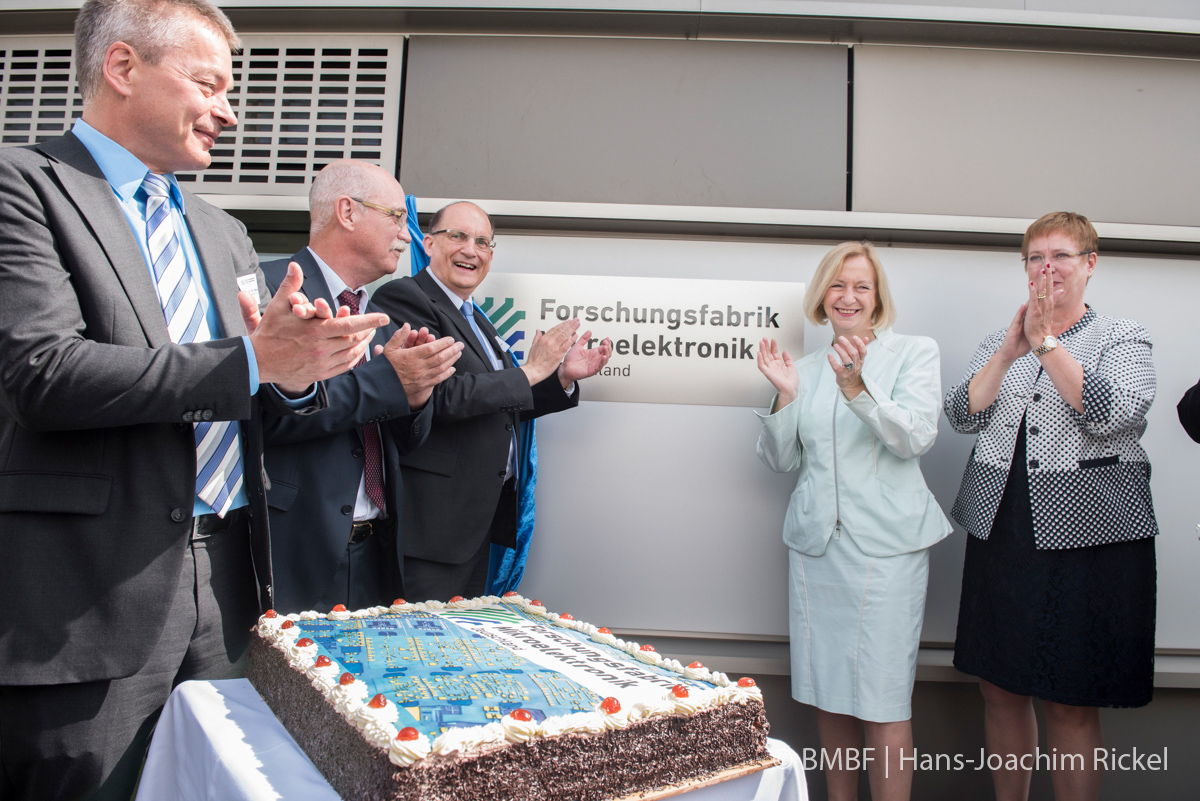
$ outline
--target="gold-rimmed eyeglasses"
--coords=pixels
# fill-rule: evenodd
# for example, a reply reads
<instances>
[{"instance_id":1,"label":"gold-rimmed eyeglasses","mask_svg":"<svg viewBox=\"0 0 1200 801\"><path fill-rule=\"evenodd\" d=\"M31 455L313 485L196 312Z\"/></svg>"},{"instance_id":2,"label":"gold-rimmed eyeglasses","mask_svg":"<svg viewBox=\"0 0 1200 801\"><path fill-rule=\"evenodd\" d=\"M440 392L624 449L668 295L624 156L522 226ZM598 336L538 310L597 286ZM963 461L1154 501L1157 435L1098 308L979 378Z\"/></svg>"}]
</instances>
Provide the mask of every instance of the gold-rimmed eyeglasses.
<instances>
[{"instance_id":1,"label":"gold-rimmed eyeglasses","mask_svg":"<svg viewBox=\"0 0 1200 801\"><path fill-rule=\"evenodd\" d=\"M351 199L361 204L366 207L379 212L389 217L401 228L405 226L407 218L407 210L397 210L367 201L360 198L351 197Z\"/></svg>"},{"instance_id":2,"label":"gold-rimmed eyeglasses","mask_svg":"<svg viewBox=\"0 0 1200 801\"><path fill-rule=\"evenodd\" d=\"M482 236L473 236L465 232L454 229L440 229L435 231L431 231L430 235L445 234L449 240L457 245L464 245L471 240L478 249L486 251L490 251L494 249L496 243L494 239L490 239Z\"/></svg>"}]
</instances>

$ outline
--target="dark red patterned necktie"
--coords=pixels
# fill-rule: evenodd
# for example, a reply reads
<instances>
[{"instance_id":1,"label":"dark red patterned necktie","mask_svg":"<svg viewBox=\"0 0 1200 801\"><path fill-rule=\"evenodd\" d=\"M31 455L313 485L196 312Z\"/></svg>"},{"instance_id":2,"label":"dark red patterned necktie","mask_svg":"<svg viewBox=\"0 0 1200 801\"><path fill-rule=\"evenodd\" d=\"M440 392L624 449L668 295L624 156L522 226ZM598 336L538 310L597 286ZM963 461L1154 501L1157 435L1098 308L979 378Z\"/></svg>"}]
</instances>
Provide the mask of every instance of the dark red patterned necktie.
<instances>
[{"instance_id":1,"label":"dark red patterned necktie","mask_svg":"<svg viewBox=\"0 0 1200 801\"><path fill-rule=\"evenodd\" d=\"M386 514L384 496L381 437L378 424L370 423L362 427L365 457L365 489L368 496L380 510L382 514ZM351 313L357 315L359 311L359 295L347 289L341 292L338 297L339 302L350 309ZM365 354L355 366L363 365L367 360Z\"/></svg>"}]
</instances>

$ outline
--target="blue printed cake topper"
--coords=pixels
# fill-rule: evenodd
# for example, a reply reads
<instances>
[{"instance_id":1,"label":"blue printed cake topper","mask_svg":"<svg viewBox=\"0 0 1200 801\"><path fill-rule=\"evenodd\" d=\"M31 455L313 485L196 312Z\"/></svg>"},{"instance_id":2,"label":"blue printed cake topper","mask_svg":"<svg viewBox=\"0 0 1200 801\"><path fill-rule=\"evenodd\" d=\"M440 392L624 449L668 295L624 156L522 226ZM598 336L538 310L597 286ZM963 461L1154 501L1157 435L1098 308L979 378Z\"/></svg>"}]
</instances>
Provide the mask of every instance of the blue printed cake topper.
<instances>
[{"instance_id":1,"label":"blue printed cake topper","mask_svg":"<svg viewBox=\"0 0 1200 801\"><path fill-rule=\"evenodd\" d=\"M548 717L593 710L603 696L560 671L543 666L475 629L486 624L519 640L523 634L536 650L563 654L568 664L583 664L585 655L592 655L585 668L589 674L606 675L619 686L632 681L627 674L639 675L642 683L664 689L678 683L701 686L663 668L634 662L622 651L593 641L578 632L549 626L517 609L493 607L468 610L447 610L439 614L415 611L336 621L321 619L296 621L302 636L313 639L319 654L328 657L368 686L367 699L379 693L399 707L398 729L411 726L434 740L446 728L483 725L496 721L517 708L527 709L539 723ZM546 642L527 637L530 630L541 632Z\"/></svg>"}]
</instances>

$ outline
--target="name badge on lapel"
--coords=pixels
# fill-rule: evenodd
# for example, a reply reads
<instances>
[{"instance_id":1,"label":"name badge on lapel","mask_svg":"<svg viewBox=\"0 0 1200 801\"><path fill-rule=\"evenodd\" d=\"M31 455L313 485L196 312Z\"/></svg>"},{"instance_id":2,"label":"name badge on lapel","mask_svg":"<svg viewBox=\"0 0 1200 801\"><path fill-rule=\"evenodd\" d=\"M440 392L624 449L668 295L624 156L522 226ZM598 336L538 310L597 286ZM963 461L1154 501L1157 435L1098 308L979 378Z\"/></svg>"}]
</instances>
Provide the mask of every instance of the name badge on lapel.
<instances>
[{"instance_id":1,"label":"name badge on lapel","mask_svg":"<svg viewBox=\"0 0 1200 801\"><path fill-rule=\"evenodd\" d=\"M237 276L237 283L240 291L249 294L254 301L255 306L261 306L261 302L259 292L256 273L252 273L247 275Z\"/></svg>"}]
</instances>

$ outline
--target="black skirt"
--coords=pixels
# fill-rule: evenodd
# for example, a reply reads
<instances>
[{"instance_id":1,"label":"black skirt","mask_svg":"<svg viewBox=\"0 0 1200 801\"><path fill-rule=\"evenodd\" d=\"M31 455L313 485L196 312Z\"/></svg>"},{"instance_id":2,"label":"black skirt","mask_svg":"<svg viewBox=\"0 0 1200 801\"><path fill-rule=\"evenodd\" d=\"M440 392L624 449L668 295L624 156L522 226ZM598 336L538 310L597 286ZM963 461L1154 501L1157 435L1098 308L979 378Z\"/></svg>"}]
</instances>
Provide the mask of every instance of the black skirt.
<instances>
[{"instance_id":1,"label":"black skirt","mask_svg":"<svg viewBox=\"0 0 1200 801\"><path fill-rule=\"evenodd\" d=\"M1007 691L1069 705L1100 707L1139 707L1150 703L1153 689L1153 659L1156 617L1156 564L1153 538L1063 550L1040 550L1035 547L1025 454L1025 425L1022 421L1005 490L987 541L968 535L953 665L961 672L977 676Z\"/></svg>"}]
</instances>

